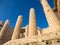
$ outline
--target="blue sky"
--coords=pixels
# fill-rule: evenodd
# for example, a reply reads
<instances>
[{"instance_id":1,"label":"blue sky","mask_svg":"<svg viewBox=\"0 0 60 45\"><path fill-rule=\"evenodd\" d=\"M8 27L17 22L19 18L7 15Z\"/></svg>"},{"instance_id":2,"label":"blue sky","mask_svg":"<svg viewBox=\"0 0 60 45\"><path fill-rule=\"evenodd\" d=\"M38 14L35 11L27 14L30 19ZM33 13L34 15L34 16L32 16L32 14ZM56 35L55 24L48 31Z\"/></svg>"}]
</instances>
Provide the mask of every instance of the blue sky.
<instances>
[{"instance_id":1,"label":"blue sky","mask_svg":"<svg viewBox=\"0 0 60 45\"><path fill-rule=\"evenodd\" d=\"M48 26L45 15L43 11L42 4L41 6L40 0L0 0L0 20L5 21L7 20L5 19L9 19L10 21L10 25L13 27L15 27L15 25L18 15L22 15L23 17L23 21L22 26L26 26L29 22L29 12L30 8L34 8L36 13L36 17L37 25L38 26L41 28L46 28ZM53 6L53 0L50 0L48 1L51 7L53 8L54 4Z\"/></svg>"}]
</instances>

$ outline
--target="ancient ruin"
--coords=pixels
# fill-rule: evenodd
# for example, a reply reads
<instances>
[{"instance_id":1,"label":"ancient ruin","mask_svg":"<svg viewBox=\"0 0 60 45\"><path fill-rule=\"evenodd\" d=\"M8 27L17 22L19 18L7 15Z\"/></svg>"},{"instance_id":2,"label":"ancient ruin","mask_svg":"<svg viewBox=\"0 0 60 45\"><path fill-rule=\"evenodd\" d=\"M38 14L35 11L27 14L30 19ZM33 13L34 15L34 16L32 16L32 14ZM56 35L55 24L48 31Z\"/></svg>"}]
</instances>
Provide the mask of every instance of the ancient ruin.
<instances>
[{"instance_id":1,"label":"ancient ruin","mask_svg":"<svg viewBox=\"0 0 60 45\"><path fill-rule=\"evenodd\" d=\"M20 15L20 17L19 15L14 29L10 26L9 20L5 20L7 21L5 23L1 21L0 24L0 45L60 45L60 0L54 0L54 8L52 9L49 4L48 1L49 0L40 0L41 3L46 17L47 21L49 26L46 28L41 29L36 26L36 21L35 12L34 8L31 8L30 11L29 15L30 13L29 18L29 23L30 24L26 25L27 26L23 28L22 25L23 16Z\"/></svg>"}]
</instances>

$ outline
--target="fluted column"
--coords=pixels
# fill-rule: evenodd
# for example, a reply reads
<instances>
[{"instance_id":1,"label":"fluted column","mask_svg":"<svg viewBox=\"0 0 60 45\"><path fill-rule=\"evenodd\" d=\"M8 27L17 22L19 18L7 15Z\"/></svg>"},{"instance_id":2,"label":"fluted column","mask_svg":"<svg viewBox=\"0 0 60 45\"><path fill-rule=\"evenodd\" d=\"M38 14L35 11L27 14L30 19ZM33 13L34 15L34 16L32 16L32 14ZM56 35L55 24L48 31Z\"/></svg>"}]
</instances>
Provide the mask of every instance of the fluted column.
<instances>
[{"instance_id":1,"label":"fluted column","mask_svg":"<svg viewBox=\"0 0 60 45\"><path fill-rule=\"evenodd\" d=\"M12 40L17 39L20 37L21 28L22 22L22 16L18 16L18 17L15 28L13 32L12 39Z\"/></svg>"},{"instance_id":2,"label":"fluted column","mask_svg":"<svg viewBox=\"0 0 60 45\"><path fill-rule=\"evenodd\" d=\"M25 28L25 37L28 37L29 33L29 28L28 24Z\"/></svg>"},{"instance_id":3,"label":"fluted column","mask_svg":"<svg viewBox=\"0 0 60 45\"><path fill-rule=\"evenodd\" d=\"M7 28L9 24L9 20L6 20L6 21L3 26L0 32L0 38L1 40L4 35Z\"/></svg>"},{"instance_id":4,"label":"fluted column","mask_svg":"<svg viewBox=\"0 0 60 45\"><path fill-rule=\"evenodd\" d=\"M60 0L57 0L57 5L59 15L60 13Z\"/></svg>"},{"instance_id":5,"label":"fluted column","mask_svg":"<svg viewBox=\"0 0 60 45\"><path fill-rule=\"evenodd\" d=\"M37 35L37 30L36 21L35 12L33 8L31 8L30 10L30 14L29 18L30 16L29 21L29 37L34 36L32 35Z\"/></svg>"},{"instance_id":6,"label":"fluted column","mask_svg":"<svg viewBox=\"0 0 60 45\"><path fill-rule=\"evenodd\" d=\"M43 7L45 14L46 17L48 22L49 26L53 26L59 24L60 24L60 22L55 14L52 10L47 1L48 0L41 0L41 3Z\"/></svg>"}]
</instances>

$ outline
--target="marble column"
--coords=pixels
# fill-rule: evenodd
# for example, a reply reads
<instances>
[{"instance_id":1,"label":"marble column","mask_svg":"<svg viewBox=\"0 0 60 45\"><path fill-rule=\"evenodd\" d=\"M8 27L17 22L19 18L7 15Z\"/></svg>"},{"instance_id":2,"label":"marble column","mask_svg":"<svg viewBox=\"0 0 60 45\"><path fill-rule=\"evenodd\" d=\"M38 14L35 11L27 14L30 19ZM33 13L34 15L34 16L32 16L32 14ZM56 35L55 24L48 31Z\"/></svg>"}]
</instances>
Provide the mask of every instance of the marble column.
<instances>
[{"instance_id":1,"label":"marble column","mask_svg":"<svg viewBox=\"0 0 60 45\"><path fill-rule=\"evenodd\" d=\"M0 32L0 39L2 39L8 26L9 24L9 20L6 20L6 21L3 26Z\"/></svg>"},{"instance_id":2,"label":"marble column","mask_svg":"<svg viewBox=\"0 0 60 45\"><path fill-rule=\"evenodd\" d=\"M22 21L22 16L21 15L19 16L18 17L15 27L13 33L11 41L12 40L20 38L20 34L22 30L21 31Z\"/></svg>"},{"instance_id":3,"label":"marble column","mask_svg":"<svg viewBox=\"0 0 60 45\"><path fill-rule=\"evenodd\" d=\"M59 19L57 17L53 11L52 10L47 1L48 0L41 0L41 3L43 7L45 14L46 18L48 22L49 26L59 25L60 23Z\"/></svg>"},{"instance_id":4,"label":"marble column","mask_svg":"<svg viewBox=\"0 0 60 45\"><path fill-rule=\"evenodd\" d=\"M34 8L31 8L30 11L29 22L29 37L31 37L37 35L38 35L36 23L36 20ZM36 45L35 41L34 43L32 42L33 43L29 43L29 45Z\"/></svg>"},{"instance_id":5,"label":"marble column","mask_svg":"<svg viewBox=\"0 0 60 45\"><path fill-rule=\"evenodd\" d=\"M29 22L29 37L36 35L37 35L37 31L36 20L34 8L31 8L30 11Z\"/></svg>"}]
</instances>

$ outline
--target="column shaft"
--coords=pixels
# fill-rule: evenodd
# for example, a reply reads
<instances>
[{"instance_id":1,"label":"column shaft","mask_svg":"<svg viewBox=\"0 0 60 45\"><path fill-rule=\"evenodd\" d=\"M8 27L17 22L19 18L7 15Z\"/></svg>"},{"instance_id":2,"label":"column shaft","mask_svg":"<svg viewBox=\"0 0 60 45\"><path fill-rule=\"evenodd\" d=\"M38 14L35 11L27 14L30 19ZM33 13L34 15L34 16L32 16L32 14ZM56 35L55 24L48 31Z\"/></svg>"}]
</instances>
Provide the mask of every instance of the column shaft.
<instances>
[{"instance_id":1,"label":"column shaft","mask_svg":"<svg viewBox=\"0 0 60 45\"><path fill-rule=\"evenodd\" d=\"M38 34L37 30L36 21L35 13L33 8L30 9L30 13L29 24L29 37L31 37ZM29 43L29 45L36 45L36 43Z\"/></svg>"},{"instance_id":2,"label":"column shaft","mask_svg":"<svg viewBox=\"0 0 60 45\"><path fill-rule=\"evenodd\" d=\"M47 1L48 0L41 0L41 3L43 7L45 13L49 26L53 26L59 24L60 24L60 22L55 14L52 10Z\"/></svg>"},{"instance_id":3,"label":"column shaft","mask_svg":"<svg viewBox=\"0 0 60 45\"><path fill-rule=\"evenodd\" d=\"M30 9L30 13L29 24L29 37L34 36L32 35L37 35L37 31L36 20L35 13L33 8Z\"/></svg>"},{"instance_id":4,"label":"column shaft","mask_svg":"<svg viewBox=\"0 0 60 45\"><path fill-rule=\"evenodd\" d=\"M2 28L0 32L0 39L2 39L8 26L9 24L9 20L6 20L6 21Z\"/></svg>"},{"instance_id":5,"label":"column shaft","mask_svg":"<svg viewBox=\"0 0 60 45\"><path fill-rule=\"evenodd\" d=\"M18 16L18 17L15 28L13 32L12 39L12 40L17 39L20 37L21 28L22 22L22 16Z\"/></svg>"}]
</instances>

